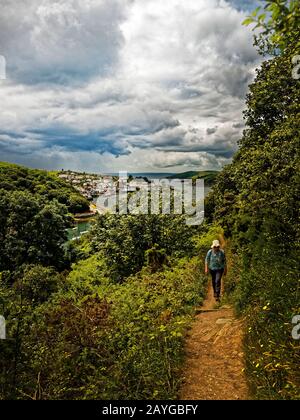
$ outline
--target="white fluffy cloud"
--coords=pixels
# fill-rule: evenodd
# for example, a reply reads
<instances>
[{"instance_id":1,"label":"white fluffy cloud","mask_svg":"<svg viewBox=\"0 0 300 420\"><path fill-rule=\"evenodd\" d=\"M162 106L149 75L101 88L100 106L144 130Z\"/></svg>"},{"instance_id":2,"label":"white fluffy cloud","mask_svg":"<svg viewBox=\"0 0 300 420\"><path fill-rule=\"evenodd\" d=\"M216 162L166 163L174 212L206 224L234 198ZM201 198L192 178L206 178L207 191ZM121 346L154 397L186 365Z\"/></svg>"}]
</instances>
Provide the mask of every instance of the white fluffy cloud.
<instances>
[{"instance_id":1,"label":"white fluffy cloud","mask_svg":"<svg viewBox=\"0 0 300 420\"><path fill-rule=\"evenodd\" d=\"M118 55L124 41L120 26L126 15L127 2L123 0L62 0L26 0L17 3L12 0L2 0L1 4L0 27L0 51L6 57L11 77L21 82L31 83L44 82L68 83L87 79L93 75L106 74L114 67L118 59Z\"/></svg>"},{"instance_id":2,"label":"white fluffy cloud","mask_svg":"<svg viewBox=\"0 0 300 420\"><path fill-rule=\"evenodd\" d=\"M50 1L25 0L18 10L11 0L3 0L0 22L0 54L5 55L8 63L8 80L0 82L0 87L3 100L0 105L0 146L1 158L35 166L58 167L112 171L120 169L139 172L165 168L174 170L219 168L228 162L234 151L243 126L241 112L244 106L244 95L259 60L252 45L252 32L241 25L245 14L223 0L163 0L89 0L82 2L78 0Z\"/></svg>"}]
</instances>

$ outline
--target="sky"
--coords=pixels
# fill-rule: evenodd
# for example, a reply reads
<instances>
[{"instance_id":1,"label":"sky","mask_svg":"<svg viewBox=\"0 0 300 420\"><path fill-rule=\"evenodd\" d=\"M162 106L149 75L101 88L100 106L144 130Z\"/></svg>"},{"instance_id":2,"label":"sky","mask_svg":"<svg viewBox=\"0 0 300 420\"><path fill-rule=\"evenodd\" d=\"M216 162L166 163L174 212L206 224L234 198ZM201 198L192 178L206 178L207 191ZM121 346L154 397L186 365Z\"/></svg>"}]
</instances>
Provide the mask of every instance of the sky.
<instances>
[{"instance_id":1,"label":"sky","mask_svg":"<svg viewBox=\"0 0 300 420\"><path fill-rule=\"evenodd\" d=\"M248 86L261 60L253 46L253 33L250 28L241 25L246 15L257 6L257 2L249 0L95 0L24 0L17 3L12 0L1 0L0 31L0 55L6 59L6 80L0 80L0 160L46 169L67 169L95 172L180 172L191 170L220 169L231 161L244 127L242 115Z\"/></svg>"}]
</instances>

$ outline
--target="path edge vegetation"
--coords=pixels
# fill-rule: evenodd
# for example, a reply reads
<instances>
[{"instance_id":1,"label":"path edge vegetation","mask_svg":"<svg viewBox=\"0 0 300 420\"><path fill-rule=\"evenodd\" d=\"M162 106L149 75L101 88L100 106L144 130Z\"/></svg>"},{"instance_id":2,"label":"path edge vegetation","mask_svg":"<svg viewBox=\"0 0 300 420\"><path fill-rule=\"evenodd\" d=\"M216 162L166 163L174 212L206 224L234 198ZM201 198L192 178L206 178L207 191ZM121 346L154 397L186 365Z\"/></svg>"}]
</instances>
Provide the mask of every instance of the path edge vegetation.
<instances>
[{"instance_id":1,"label":"path edge vegetation","mask_svg":"<svg viewBox=\"0 0 300 420\"><path fill-rule=\"evenodd\" d=\"M68 222L68 203L60 203L58 197L45 197L42 185L28 182L29 171L22 167L24 175L4 182L1 186L0 236L3 247L0 260L0 303L11 339L0 341L0 399L175 399L178 388L183 357L184 334L193 317L195 307L201 304L206 291L207 278L203 274L203 257L221 226L227 241L226 250L231 267L225 285L225 294L233 303L238 314L245 318L245 338L246 372L254 399L299 399L300 382L299 371L300 358L299 341L291 339L292 317L299 314L299 250L300 222L298 201L300 194L299 155L299 81L292 78L294 53L299 53L299 2L273 0L264 2L271 12L260 16L258 23L264 29L256 40L263 54L269 52L248 92L245 116L246 128L233 161L218 175L213 188L206 201L206 224L191 232L186 229L180 218L151 217L147 219L130 217L112 221L109 216L99 217L91 233L73 246L67 258L63 251L62 242ZM44 228L48 242L40 241L39 226ZM0 174L4 178L8 171L6 167ZM45 250L52 249L45 260ZM58 265L56 255L62 255ZM36 173L37 178L45 176L40 173Z\"/></svg>"},{"instance_id":2,"label":"path edge vegetation","mask_svg":"<svg viewBox=\"0 0 300 420\"><path fill-rule=\"evenodd\" d=\"M244 115L246 128L239 143L239 149L230 165L226 166L218 177L211 193L207 199L207 216L210 221L222 225L226 236L230 241L230 249L234 259L233 269L226 285L227 291L236 308L237 313L245 317L245 339L246 371L253 399L300 399L300 342L292 337L292 318L300 313L299 253L300 249L300 215L298 201L300 194L299 147L300 117L300 80L294 77L295 70L293 64L300 51L300 5L299 1L264 0L264 7L257 8L243 24L258 27L260 32L254 36L254 44L265 59L257 71L255 80L249 87Z\"/></svg>"}]
</instances>

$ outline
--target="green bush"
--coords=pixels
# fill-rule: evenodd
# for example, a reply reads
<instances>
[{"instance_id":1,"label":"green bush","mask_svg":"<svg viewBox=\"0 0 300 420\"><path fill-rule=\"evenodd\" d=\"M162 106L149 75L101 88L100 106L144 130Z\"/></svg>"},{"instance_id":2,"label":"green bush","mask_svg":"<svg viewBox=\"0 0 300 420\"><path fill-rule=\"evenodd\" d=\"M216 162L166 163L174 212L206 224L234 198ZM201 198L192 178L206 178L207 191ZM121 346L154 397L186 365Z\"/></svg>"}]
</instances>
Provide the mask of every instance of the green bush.
<instances>
[{"instance_id":1,"label":"green bush","mask_svg":"<svg viewBox=\"0 0 300 420\"><path fill-rule=\"evenodd\" d=\"M164 250L166 256L174 256L178 258L182 257L188 254L192 255L194 251L194 246L192 240L192 236L195 231L195 226L190 227L186 225L184 217L180 216L158 215L140 215L139 217L132 215L121 216L109 214L105 214L98 217L97 221L94 225L87 240L91 242L92 252L99 252L103 253L108 264L111 278L116 282L121 282L127 277L142 269L146 262L150 249L157 249Z\"/></svg>"},{"instance_id":2,"label":"green bush","mask_svg":"<svg viewBox=\"0 0 300 420\"><path fill-rule=\"evenodd\" d=\"M8 191L0 190L0 240L1 244L0 261L0 271L7 270L16 271L24 264L36 264L61 268L66 264L63 246L67 238L67 229L72 224L68 216L66 207L55 200L51 202L46 202L40 197L38 197L26 191Z\"/></svg>"},{"instance_id":3,"label":"green bush","mask_svg":"<svg viewBox=\"0 0 300 420\"><path fill-rule=\"evenodd\" d=\"M246 371L253 396L258 399L300 399L300 377L298 368L300 360L300 343L292 338L292 319L295 315L300 314L299 295L300 290L299 277L299 263L296 255L291 254L283 259L281 252L272 247L272 244L265 243L263 247L257 246L252 248L253 254L251 258L247 255L237 254L227 247L228 273L225 285L225 291L230 300L234 302L237 313L242 316L245 321L245 334L244 343L246 359Z\"/></svg>"},{"instance_id":4,"label":"green bush","mask_svg":"<svg viewBox=\"0 0 300 420\"><path fill-rule=\"evenodd\" d=\"M152 274L146 268L122 284L113 284L102 274L103 264L100 257L93 256L88 260L75 265L61 290L37 308L27 307L22 309L22 316L17 323L15 311L7 312L7 319L14 336L18 335L19 346L17 367L15 367L15 341L3 353L2 365L7 374L1 388L2 398L73 399L175 399L179 384L179 373L181 365L184 334L192 316L194 305L201 303L206 290L206 278L202 275L197 258L182 260L171 269ZM17 300L11 295L11 301L16 305Z\"/></svg>"},{"instance_id":5,"label":"green bush","mask_svg":"<svg viewBox=\"0 0 300 420\"><path fill-rule=\"evenodd\" d=\"M299 158L299 102L300 98L299 81L292 77L293 61L299 42L299 2L276 2L266 1L269 13L257 17L260 26L264 28L257 40L258 44L265 40L269 51L276 51L276 56L263 62L254 83L250 85L245 114L246 128L239 143L239 149L232 161L219 175L208 200L210 219L222 226L226 235L231 241L232 254L229 259L230 267L226 289L235 302L236 309L247 319L247 329L245 333L245 346L247 361L247 371L255 398L299 399L300 380L299 375L299 343L291 338L292 316L300 313L299 302L299 228L300 224L299 199L300 191ZM292 31L286 31L290 26Z\"/></svg>"},{"instance_id":6,"label":"green bush","mask_svg":"<svg viewBox=\"0 0 300 420\"><path fill-rule=\"evenodd\" d=\"M205 256L207 252L211 247L213 240L217 239L222 240L224 233L223 228L218 225L214 224L212 225L208 225L201 229L203 229L203 230L200 235L194 237L195 248L196 248L197 253L205 257Z\"/></svg>"}]
</instances>

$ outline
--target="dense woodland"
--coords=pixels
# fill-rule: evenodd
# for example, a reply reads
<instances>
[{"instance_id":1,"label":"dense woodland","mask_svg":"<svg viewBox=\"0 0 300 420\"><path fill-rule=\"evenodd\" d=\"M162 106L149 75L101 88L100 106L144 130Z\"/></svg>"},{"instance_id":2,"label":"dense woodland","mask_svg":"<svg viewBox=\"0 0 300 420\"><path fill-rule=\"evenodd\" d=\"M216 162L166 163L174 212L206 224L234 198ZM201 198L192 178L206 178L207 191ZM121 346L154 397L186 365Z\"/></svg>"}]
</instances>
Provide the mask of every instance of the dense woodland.
<instances>
[{"instance_id":1,"label":"dense woodland","mask_svg":"<svg viewBox=\"0 0 300 420\"><path fill-rule=\"evenodd\" d=\"M262 30L255 41L262 54L268 54L249 90L245 115L246 128L233 162L220 173L206 201L206 222L200 226L188 227L181 216L127 216L99 215L90 232L79 240L67 243L66 230L71 223L71 212L85 209L87 203L71 188L51 174L7 164L0 164L0 308L7 321L8 340L0 340L0 399L175 399L180 384L185 333L192 320L195 306L201 304L206 293L207 279L203 273L203 258L213 239L223 234L226 238L229 269L226 284L226 299L233 302L237 312L245 321L245 337L246 371L253 399L299 399L300 380L299 373L300 354L298 341L291 338L292 316L300 313L299 298L299 126L300 81L292 77L292 57L299 52L299 27L300 5L296 2L271 1L265 1L270 10L268 16L262 16L257 12L246 22L257 21Z\"/></svg>"},{"instance_id":2,"label":"dense woodland","mask_svg":"<svg viewBox=\"0 0 300 420\"><path fill-rule=\"evenodd\" d=\"M33 195L35 198L48 203L56 200L59 203L67 206L69 212L74 213L78 213L89 210L89 202L81 196L72 186L60 179L55 172L51 173L45 171L28 168L8 163L0 162L0 190L4 190L8 192L24 192Z\"/></svg>"}]
</instances>

